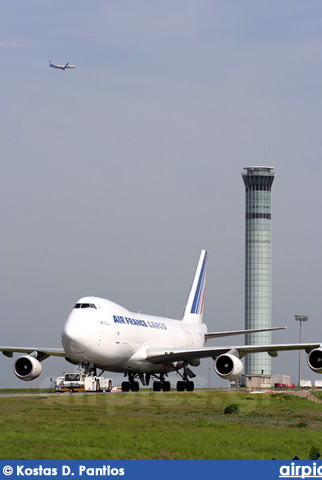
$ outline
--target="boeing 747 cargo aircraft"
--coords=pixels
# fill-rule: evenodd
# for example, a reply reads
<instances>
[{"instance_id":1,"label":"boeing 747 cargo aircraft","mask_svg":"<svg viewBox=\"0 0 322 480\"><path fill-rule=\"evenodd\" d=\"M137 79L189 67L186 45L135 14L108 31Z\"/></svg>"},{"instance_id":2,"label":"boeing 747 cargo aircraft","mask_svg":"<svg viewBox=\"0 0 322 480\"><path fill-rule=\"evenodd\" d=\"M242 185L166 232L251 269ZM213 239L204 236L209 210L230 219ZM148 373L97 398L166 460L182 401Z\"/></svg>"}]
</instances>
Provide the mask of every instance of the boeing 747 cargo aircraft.
<instances>
[{"instance_id":1,"label":"boeing 747 cargo aircraft","mask_svg":"<svg viewBox=\"0 0 322 480\"><path fill-rule=\"evenodd\" d=\"M308 365L315 373L322 373L322 346L319 342L303 344L247 345L204 346L209 339L234 335L279 329L278 328L216 332L209 332L203 320L204 297L206 278L207 252L202 250L184 312L182 318L178 320L131 312L125 308L109 300L90 296L79 299L74 306L63 328L61 339L63 348L21 347L0 346L0 350L6 357L12 357L14 352L23 353L15 362L13 369L18 378L29 381L38 377L42 370L41 362L50 356L59 356L76 365L80 365L86 372L107 371L124 373L126 378L122 385L122 391L139 391L139 379L143 385L148 385L152 377L154 391L170 391L170 383L167 379L168 372L178 372L182 379L177 382L177 391L193 391L195 383L191 380L195 375L191 368L199 366L202 358L213 357L215 371L222 379L234 379L243 372L242 358L248 353L265 352L274 357L279 351L305 349L308 354Z\"/></svg>"}]
</instances>

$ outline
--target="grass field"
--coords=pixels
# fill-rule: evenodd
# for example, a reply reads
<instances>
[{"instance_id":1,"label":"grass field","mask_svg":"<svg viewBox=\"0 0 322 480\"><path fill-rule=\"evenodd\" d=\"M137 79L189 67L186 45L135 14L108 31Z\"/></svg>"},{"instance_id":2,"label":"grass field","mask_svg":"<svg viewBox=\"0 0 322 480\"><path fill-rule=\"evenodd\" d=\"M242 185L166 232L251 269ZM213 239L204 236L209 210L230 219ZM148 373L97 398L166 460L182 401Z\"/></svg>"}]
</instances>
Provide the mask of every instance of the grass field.
<instances>
[{"instance_id":1,"label":"grass field","mask_svg":"<svg viewBox=\"0 0 322 480\"><path fill-rule=\"evenodd\" d=\"M7 398L0 395L0 459L91 459L95 460L164 459L189 459L238 460L242 459L269 460L274 457L279 460L292 459L296 454L301 460L308 459L312 450L317 449L322 453L322 405L285 394L263 394L207 392L196 392L190 393L156 393L152 392L103 394L65 394ZM239 414L224 414L225 408L232 404L238 405Z\"/></svg>"}]
</instances>

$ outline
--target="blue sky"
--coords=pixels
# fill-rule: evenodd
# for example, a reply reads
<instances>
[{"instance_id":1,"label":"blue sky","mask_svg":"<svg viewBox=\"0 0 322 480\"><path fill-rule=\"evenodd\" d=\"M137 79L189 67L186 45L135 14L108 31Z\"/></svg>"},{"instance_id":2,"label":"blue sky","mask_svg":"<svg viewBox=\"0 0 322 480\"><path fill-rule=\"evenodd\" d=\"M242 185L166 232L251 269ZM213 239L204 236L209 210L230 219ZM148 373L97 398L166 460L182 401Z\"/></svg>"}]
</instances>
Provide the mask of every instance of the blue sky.
<instances>
[{"instance_id":1,"label":"blue sky","mask_svg":"<svg viewBox=\"0 0 322 480\"><path fill-rule=\"evenodd\" d=\"M307 313L310 322L303 327L303 341L314 341L321 333L321 133L322 15L320 1L156 1L28 1L4 2L0 22L0 50L2 70L1 109L1 261L2 345L60 346L60 328L76 300L85 294L107 297L133 310L180 318L200 251L204 247L210 252L205 304L205 320L210 330L244 328L244 188L240 173L245 165L272 165L277 170L273 190L273 325L288 325L288 332L274 333L273 342L298 341L298 328L293 315ZM273 358L273 373L283 373L286 367L297 381L297 352ZM69 366L62 361L46 360L40 385ZM11 373L11 360L2 357L1 387L22 385ZM63 72L48 68L48 61L77 64L77 69ZM201 384L212 364L205 361L197 371ZM303 363L303 377L316 378ZM212 382L219 382L212 371Z\"/></svg>"}]
</instances>

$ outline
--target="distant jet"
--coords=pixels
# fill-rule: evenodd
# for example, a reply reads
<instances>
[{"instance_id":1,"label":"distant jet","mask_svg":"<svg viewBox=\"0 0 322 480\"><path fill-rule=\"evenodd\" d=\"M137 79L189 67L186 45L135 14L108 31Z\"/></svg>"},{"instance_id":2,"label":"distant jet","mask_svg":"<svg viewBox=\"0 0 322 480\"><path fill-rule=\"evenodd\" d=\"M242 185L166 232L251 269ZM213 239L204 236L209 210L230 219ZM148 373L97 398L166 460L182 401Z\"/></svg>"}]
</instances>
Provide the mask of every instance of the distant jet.
<instances>
[{"instance_id":1,"label":"distant jet","mask_svg":"<svg viewBox=\"0 0 322 480\"><path fill-rule=\"evenodd\" d=\"M53 64L50 60L49 62L49 67L51 67L57 69L65 70L66 69L75 68L77 67L73 65L69 65L68 61L65 65L57 65Z\"/></svg>"}]
</instances>

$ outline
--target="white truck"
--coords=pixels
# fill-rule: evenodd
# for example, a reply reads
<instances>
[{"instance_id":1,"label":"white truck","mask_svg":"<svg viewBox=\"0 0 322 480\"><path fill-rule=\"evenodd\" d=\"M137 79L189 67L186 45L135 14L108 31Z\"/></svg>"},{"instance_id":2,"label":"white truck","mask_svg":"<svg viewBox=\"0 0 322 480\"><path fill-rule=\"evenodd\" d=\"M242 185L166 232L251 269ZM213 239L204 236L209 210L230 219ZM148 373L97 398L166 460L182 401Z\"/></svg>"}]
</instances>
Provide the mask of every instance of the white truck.
<instances>
[{"instance_id":1,"label":"white truck","mask_svg":"<svg viewBox=\"0 0 322 480\"><path fill-rule=\"evenodd\" d=\"M308 389L312 388L312 384L311 380L307 380L301 379L300 382L300 387L303 388L308 388Z\"/></svg>"},{"instance_id":2,"label":"white truck","mask_svg":"<svg viewBox=\"0 0 322 480\"><path fill-rule=\"evenodd\" d=\"M89 374L81 373L65 373L64 375L56 379L55 389L57 392L78 391L98 392L103 391L110 392L113 387L111 379L107 379L101 376L94 376Z\"/></svg>"}]
</instances>

